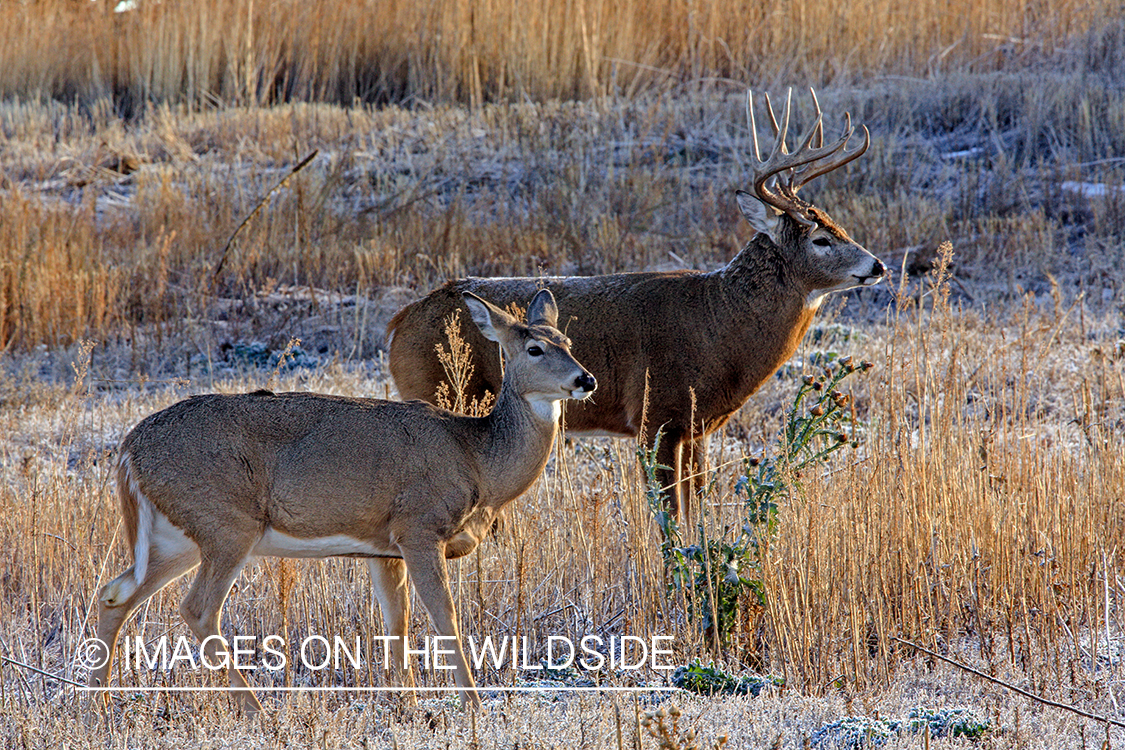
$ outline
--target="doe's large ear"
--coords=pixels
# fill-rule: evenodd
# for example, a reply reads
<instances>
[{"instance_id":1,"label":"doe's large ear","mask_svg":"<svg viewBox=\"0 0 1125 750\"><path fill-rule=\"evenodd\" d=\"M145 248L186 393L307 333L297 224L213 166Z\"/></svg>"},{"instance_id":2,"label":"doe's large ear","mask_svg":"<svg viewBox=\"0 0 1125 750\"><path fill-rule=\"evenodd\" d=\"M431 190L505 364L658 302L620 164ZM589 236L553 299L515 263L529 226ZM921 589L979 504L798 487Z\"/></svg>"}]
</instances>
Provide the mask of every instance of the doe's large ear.
<instances>
[{"instance_id":1,"label":"doe's large ear","mask_svg":"<svg viewBox=\"0 0 1125 750\"><path fill-rule=\"evenodd\" d=\"M547 289L542 289L535 296L529 304L527 315L528 325L544 324L557 328L558 309L552 293Z\"/></svg>"},{"instance_id":2,"label":"doe's large ear","mask_svg":"<svg viewBox=\"0 0 1125 750\"><path fill-rule=\"evenodd\" d=\"M469 310L473 321L487 339L500 343L503 335L516 321L508 314L484 300L469 292L463 292L463 298Z\"/></svg>"},{"instance_id":3,"label":"doe's large ear","mask_svg":"<svg viewBox=\"0 0 1125 750\"><path fill-rule=\"evenodd\" d=\"M758 232L764 233L777 243L776 233L779 225L780 214L772 207L764 203L749 193L738 189L736 193L736 199L742 214L753 228Z\"/></svg>"}]
</instances>

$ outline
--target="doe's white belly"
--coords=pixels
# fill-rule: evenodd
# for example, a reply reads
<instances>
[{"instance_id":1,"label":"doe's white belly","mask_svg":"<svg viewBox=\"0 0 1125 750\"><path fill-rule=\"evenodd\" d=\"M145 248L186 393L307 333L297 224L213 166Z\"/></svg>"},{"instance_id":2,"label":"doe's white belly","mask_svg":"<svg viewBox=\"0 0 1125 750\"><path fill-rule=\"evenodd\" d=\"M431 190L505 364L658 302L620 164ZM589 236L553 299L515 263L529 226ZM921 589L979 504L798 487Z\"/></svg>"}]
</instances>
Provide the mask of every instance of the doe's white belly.
<instances>
[{"instance_id":1,"label":"doe's white belly","mask_svg":"<svg viewBox=\"0 0 1125 750\"><path fill-rule=\"evenodd\" d=\"M401 553L396 549L376 546L369 542L342 534L311 538L299 538L277 530L272 527L267 527L266 531L250 553L256 556L271 556L301 558L317 558L333 556L401 557Z\"/></svg>"}]
</instances>

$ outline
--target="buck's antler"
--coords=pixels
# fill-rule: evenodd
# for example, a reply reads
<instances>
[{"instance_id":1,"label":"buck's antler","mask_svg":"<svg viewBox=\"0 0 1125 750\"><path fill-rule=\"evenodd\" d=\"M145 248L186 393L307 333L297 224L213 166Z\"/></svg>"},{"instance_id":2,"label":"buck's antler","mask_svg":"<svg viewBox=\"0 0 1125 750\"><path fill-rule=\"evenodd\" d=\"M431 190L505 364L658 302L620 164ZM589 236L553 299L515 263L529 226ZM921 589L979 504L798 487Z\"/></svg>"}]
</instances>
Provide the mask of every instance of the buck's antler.
<instances>
[{"instance_id":1,"label":"buck's antler","mask_svg":"<svg viewBox=\"0 0 1125 750\"><path fill-rule=\"evenodd\" d=\"M748 91L747 112L756 164L753 170L753 192L760 200L789 215L803 224L812 224L806 213L806 205L796 197L797 191L814 178L836 169L859 157L867 150L870 144L869 130L863 125L864 140L861 146L850 151L845 148L854 131L849 113L845 113L844 128L838 140L827 147L823 145L823 117L815 92L810 88L816 114L814 122L800 138L797 150L790 153L785 142L790 118L792 90L788 91L782 123L778 124L769 95L765 95L769 119L775 135L774 144L768 157L762 160L753 107L753 93Z\"/></svg>"}]
</instances>

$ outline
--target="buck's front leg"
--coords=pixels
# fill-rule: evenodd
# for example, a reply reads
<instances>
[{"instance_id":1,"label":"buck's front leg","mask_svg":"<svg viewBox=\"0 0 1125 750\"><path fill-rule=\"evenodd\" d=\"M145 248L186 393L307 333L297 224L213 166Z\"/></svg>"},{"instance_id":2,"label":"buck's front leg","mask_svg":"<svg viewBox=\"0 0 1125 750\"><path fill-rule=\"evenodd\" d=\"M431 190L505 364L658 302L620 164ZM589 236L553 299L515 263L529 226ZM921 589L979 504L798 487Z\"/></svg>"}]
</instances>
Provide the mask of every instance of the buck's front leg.
<instances>
[{"instance_id":1,"label":"buck's front leg","mask_svg":"<svg viewBox=\"0 0 1125 750\"><path fill-rule=\"evenodd\" d=\"M449 646L453 648L452 660L455 682L459 689L462 707L480 708L481 702L461 644L458 622L450 590L443 543L436 539L398 542L407 568L419 596L439 634L452 640L452 644L442 644L444 651Z\"/></svg>"},{"instance_id":2,"label":"buck's front leg","mask_svg":"<svg viewBox=\"0 0 1125 750\"><path fill-rule=\"evenodd\" d=\"M656 470L655 475L657 480L666 492L666 507L683 528L690 526L691 506L691 494L688 483L685 479L685 465L684 447L687 442L683 430L668 428L660 434L655 456L657 463L666 468Z\"/></svg>"}]
</instances>

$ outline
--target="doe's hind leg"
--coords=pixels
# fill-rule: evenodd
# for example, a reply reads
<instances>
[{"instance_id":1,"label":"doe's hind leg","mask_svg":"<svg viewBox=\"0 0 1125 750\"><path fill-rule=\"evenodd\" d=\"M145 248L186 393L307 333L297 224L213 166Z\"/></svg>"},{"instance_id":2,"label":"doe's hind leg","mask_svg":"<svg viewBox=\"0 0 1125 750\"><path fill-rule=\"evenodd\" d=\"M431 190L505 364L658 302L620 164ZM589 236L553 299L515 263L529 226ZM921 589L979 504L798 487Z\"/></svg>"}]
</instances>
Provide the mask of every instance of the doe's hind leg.
<instances>
[{"instance_id":1,"label":"doe's hind leg","mask_svg":"<svg viewBox=\"0 0 1125 750\"><path fill-rule=\"evenodd\" d=\"M180 611L189 627L202 644L202 658L212 665L222 664L223 660L218 652L221 635L219 625L222 608L232 586L249 557L251 549L232 549L228 547L221 549L213 548L205 551L199 572L187 596L181 604ZM228 651L228 675L236 697L248 716L256 716L263 708L240 671L232 662Z\"/></svg>"},{"instance_id":2,"label":"doe's hind leg","mask_svg":"<svg viewBox=\"0 0 1125 750\"><path fill-rule=\"evenodd\" d=\"M92 663L101 665L90 671L89 687L107 687L116 649L116 641L125 622L142 604L172 581L186 573L199 563L198 550L193 547L170 557L160 557L158 549L151 550L145 578L137 585L134 565L105 586L99 594L99 609L97 635L98 642L96 656L91 653Z\"/></svg>"},{"instance_id":3,"label":"doe's hind leg","mask_svg":"<svg viewBox=\"0 0 1125 750\"><path fill-rule=\"evenodd\" d=\"M391 638L389 652L394 672L400 676L400 682L406 689L406 704L412 706L416 705L415 684L412 670L406 659L406 649L408 645L408 631L410 619L410 598L406 566L403 560L394 558L373 558L368 560L368 566L386 628L386 635Z\"/></svg>"}]
</instances>

